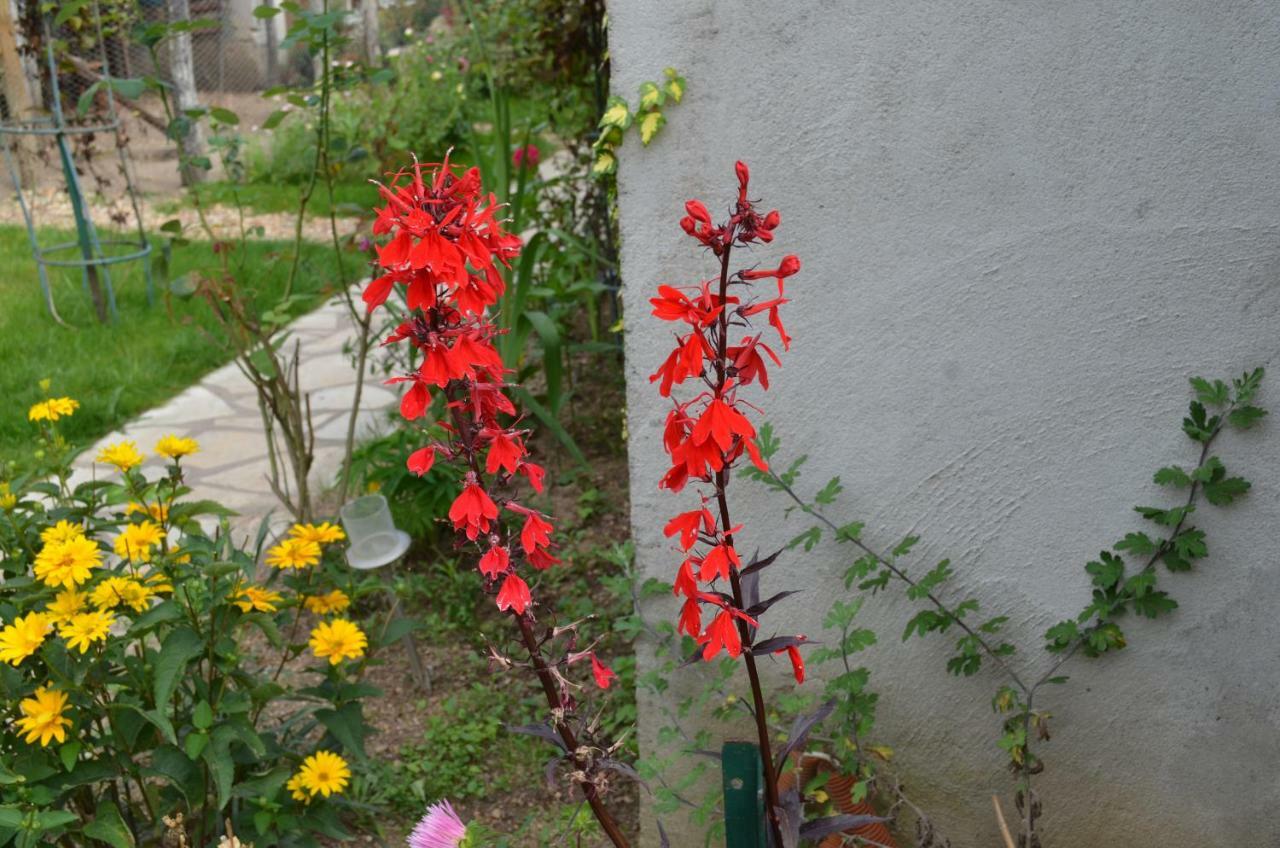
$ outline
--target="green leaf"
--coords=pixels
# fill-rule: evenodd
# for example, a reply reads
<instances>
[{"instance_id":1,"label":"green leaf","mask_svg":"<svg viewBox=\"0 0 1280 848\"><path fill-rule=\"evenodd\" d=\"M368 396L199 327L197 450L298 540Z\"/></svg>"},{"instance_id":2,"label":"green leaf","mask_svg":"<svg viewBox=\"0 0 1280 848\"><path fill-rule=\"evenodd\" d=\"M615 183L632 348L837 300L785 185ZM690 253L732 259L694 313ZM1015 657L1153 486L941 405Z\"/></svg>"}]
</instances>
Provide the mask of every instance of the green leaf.
<instances>
[{"instance_id":1,"label":"green leaf","mask_svg":"<svg viewBox=\"0 0 1280 848\"><path fill-rule=\"evenodd\" d=\"M892 555L895 557L905 556L914 546L919 540L919 536L908 535L896 546L892 549Z\"/></svg>"},{"instance_id":2,"label":"green leaf","mask_svg":"<svg viewBox=\"0 0 1280 848\"><path fill-rule=\"evenodd\" d=\"M81 748L80 742L72 741L61 746L58 750L59 758L65 770L71 772L75 767Z\"/></svg>"},{"instance_id":3,"label":"green leaf","mask_svg":"<svg viewBox=\"0 0 1280 848\"><path fill-rule=\"evenodd\" d=\"M836 531L836 538L840 541L859 541L865 523L854 521L839 527Z\"/></svg>"},{"instance_id":4,"label":"green leaf","mask_svg":"<svg viewBox=\"0 0 1280 848\"><path fill-rule=\"evenodd\" d=\"M1267 415L1267 411L1251 405L1247 405L1236 409L1228 414L1228 420L1231 425L1239 429L1248 429L1263 417Z\"/></svg>"},{"instance_id":5,"label":"green leaf","mask_svg":"<svg viewBox=\"0 0 1280 848\"><path fill-rule=\"evenodd\" d=\"M103 84L101 80L91 84L80 96L77 101L76 111L81 118L87 114L92 104L97 93L101 88Z\"/></svg>"},{"instance_id":6,"label":"green leaf","mask_svg":"<svg viewBox=\"0 0 1280 848\"><path fill-rule=\"evenodd\" d=\"M1115 544L1116 550L1126 551L1137 556L1152 555L1158 549L1155 543L1147 534L1140 532L1130 532L1120 541Z\"/></svg>"},{"instance_id":7,"label":"green leaf","mask_svg":"<svg viewBox=\"0 0 1280 848\"><path fill-rule=\"evenodd\" d=\"M235 765L230 753L229 744L224 738L215 734L201 756L208 767L216 790L218 811L225 808L230 799L234 781Z\"/></svg>"},{"instance_id":8,"label":"green leaf","mask_svg":"<svg viewBox=\"0 0 1280 848\"><path fill-rule=\"evenodd\" d=\"M1230 504L1236 499L1245 495L1251 487L1251 483L1240 477L1233 477L1212 481L1204 484L1204 493L1207 500L1215 506L1225 506Z\"/></svg>"},{"instance_id":9,"label":"green leaf","mask_svg":"<svg viewBox=\"0 0 1280 848\"><path fill-rule=\"evenodd\" d=\"M132 833L126 825L116 804L112 800L104 799L98 803L93 821L83 827L83 833L90 838L117 848L134 848L135 844Z\"/></svg>"},{"instance_id":10,"label":"green leaf","mask_svg":"<svg viewBox=\"0 0 1280 848\"><path fill-rule=\"evenodd\" d=\"M202 700L194 707L191 717L193 726L201 730L206 730L212 726L214 718L214 713L210 704L206 701Z\"/></svg>"},{"instance_id":11,"label":"green leaf","mask_svg":"<svg viewBox=\"0 0 1280 848\"><path fill-rule=\"evenodd\" d=\"M1180 488L1190 486L1192 482L1191 477L1181 468L1177 466L1169 466L1159 469L1154 476L1154 481L1157 485L1178 487Z\"/></svg>"},{"instance_id":12,"label":"green leaf","mask_svg":"<svg viewBox=\"0 0 1280 848\"><path fill-rule=\"evenodd\" d=\"M231 125L237 125L241 122L239 116L234 112L228 109L220 107L214 107L210 109L210 116L215 120L224 124Z\"/></svg>"},{"instance_id":13,"label":"green leaf","mask_svg":"<svg viewBox=\"0 0 1280 848\"><path fill-rule=\"evenodd\" d=\"M811 551L816 545L820 543L822 535L821 529L817 526L813 526L796 536L788 542L786 548L791 549L803 545L805 551Z\"/></svg>"},{"instance_id":14,"label":"green leaf","mask_svg":"<svg viewBox=\"0 0 1280 848\"><path fill-rule=\"evenodd\" d=\"M275 110L263 121L262 128L266 130L271 130L277 127L290 113L285 110Z\"/></svg>"},{"instance_id":15,"label":"green leaf","mask_svg":"<svg viewBox=\"0 0 1280 848\"><path fill-rule=\"evenodd\" d=\"M686 86L686 81L684 77L679 75L675 68L669 67L663 70L666 80L663 86L665 92L671 99L677 103L681 102L685 92Z\"/></svg>"},{"instance_id":16,"label":"green leaf","mask_svg":"<svg viewBox=\"0 0 1280 848\"><path fill-rule=\"evenodd\" d=\"M1125 565L1122 559L1104 550L1100 555L1100 560L1087 563L1084 570L1092 576L1092 584L1102 589L1109 589L1116 585L1123 575L1125 570Z\"/></svg>"},{"instance_id":17,"label":"green leaf","mask_svg":"<svg viewBox=\"0 0 1280 848\"><path fill-rule=\"evenodd\" d=\"M544 312L537 310L530 310L523 313L523 317L532 325L539 338L543 352L542 364L546 382L547 403L553 413L558 414L565 400L565 396L562 390L564 368L561 331L556 322Z\"/></svg>"},{"instance_id":18,"label":"green leaf","mask_svg":"<svg viewBox=\"0 0 1280 848\"><path fill-rule=\"evenodd\" d=\"M814 497L816 503L824 505L828 505L834 502L839 493L843 491L843 487L840 482L840 478L838 476L831 479Z\"/></svg>"},{"instance_id":19,"label":"green leaf","mask_svg":"<svg viewBox=\"0 0 1280 848\"><path fill-rule=\"evenodd\" d=\"M198 761L210 742L210 738L208 734L204 732L194 732L187 735L183 743L184 750L189 759L194 762Z\"/></svg>"},{"instance_id":20,"label":"green leaf","mask_svg":"<svg viewBox=\"0 0 1280 848\"><path fill-rule=\"evenodd\" d=\"M254 8L252 13L255 18L264 19L269 19L281 13L282 9L269 5L264 4Z\"/></svg>"},{"instance_id":21,"label":"green leaf","mask_svg":"<svg viewBox=\"0 0 1280 848\"><path fill-rule=\"evenodd\" d=\"M1222 406L1228 403L1230 399L1230 393L1228 385L1220 380L1209 381L1199 377L1192 377L1190 382L1199 403L1208 406Z\"/></svg>"},{"instance_id":22,"label":"green leaf","mask_svg":"<svg viewBox=\"0 0 1280 848\"><path fill-rule=\"evenodd\" d=\"M171 631L166 637L155 660L154 697L158 711L165 712L178 680L185 671L187 663L204 652L204 644L199 635L189 628L184 626Z\"/></svg>"},{"instance_id":23,"label":"green leaf","mask_svg":"<svg viewBox=\"0 0 1280 848\"><path fill-rule=\"evenodd\" d=\"M364 720L361 702L353 701L336 710L329 709L316 711L315 717L343 747L347 751L353 752L361 759L365 759L364 739L369 729Z\"/></svg>"}]
</instances>

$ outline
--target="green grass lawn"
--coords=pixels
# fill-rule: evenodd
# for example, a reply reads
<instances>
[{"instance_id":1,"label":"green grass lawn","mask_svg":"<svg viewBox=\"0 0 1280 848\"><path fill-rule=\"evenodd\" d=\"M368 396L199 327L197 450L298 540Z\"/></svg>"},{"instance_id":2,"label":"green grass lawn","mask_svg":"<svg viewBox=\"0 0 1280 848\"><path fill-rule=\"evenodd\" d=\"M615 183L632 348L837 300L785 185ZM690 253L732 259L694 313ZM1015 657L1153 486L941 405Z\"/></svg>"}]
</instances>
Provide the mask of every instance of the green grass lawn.
<instances>
[{"instance_id":1,"label":"green grass lawn","mask_svg":"<svg viewBox=\"0 0 1280 848\"><path fill-rule=\"evenodd\" d=\"M217 205L234 206L238 203L247 211L259 213L281 213L296 214L302 186L288 183L237 183L222 181L208 183L199 187L201 201L207 206ZM374 205L380 205L376 187L366 182L342 182L334 185L334 206L339 216L371 215ZM307 208L308 215L327 216L330 207L326 186L318 183ZM193 203L190 195L184 193L181 199L157 205L162 212L173 214L179 207L190 208Z\"/></svg>"},{"instance_id":2,"label":"green grass lawn","mask_svg":"<svg viewBox=\"0 0 1280 848\"><path fill-rule=\"evenodd\" d=\"M47 313L24 229L0 226L0 396L6 399L0 410L0 480L6 463L25 467L35 431L25 416L30 405L41 399L39 380L51 378L53 395L75 397L81 404L80 411L58 425L71 442L85 446L143 411L162 403L232 357L217 341L218 326L200 297L166 297L159 280L155 305L148 307L141 267L136 263L112 267L120 320L108 325L98 324L77 271L50 270L56 308L71 328L58 325ZM245 266L252 273L246 284L260 304L273 303L283 289L292 253L291 244L249 243ZM338 282L331 248L306 244L296 290L315 295L295 311L317 306ZM214 270L219 266L207 242L194 242L174 249L171 276ZM352 255L343 264L351 278L364 269ZM64 234L48 234L45 243L73 238Z\"/></svg>"}]
</instances>

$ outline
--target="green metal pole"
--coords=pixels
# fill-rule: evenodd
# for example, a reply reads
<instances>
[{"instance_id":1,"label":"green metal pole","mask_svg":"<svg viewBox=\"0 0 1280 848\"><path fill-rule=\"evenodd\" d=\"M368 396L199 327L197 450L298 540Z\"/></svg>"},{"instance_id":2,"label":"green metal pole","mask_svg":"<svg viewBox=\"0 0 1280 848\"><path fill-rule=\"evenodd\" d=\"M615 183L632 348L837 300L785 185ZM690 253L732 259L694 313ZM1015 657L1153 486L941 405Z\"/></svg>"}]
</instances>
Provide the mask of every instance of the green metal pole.
<instances>
[{"instance_id":1,"label":"green metal pole","mask_svg":"<svg viewBox=\"0 0 1280 848\"><path fill-rule=\"evenodd\" d=\"M725 742L722 748L722 770L725 824L726 848L765 848L762 763L758 746L748 742Z\"/></svg>"}]
</instances>

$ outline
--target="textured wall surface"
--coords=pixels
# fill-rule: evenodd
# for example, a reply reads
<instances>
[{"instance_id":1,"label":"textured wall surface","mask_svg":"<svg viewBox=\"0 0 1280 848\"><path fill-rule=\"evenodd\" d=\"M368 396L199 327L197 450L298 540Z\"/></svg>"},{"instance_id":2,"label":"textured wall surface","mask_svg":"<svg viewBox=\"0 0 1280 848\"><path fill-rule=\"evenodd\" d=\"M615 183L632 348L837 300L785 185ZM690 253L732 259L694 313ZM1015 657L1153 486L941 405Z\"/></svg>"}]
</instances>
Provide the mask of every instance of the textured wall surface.
<instances>
[{"instance_id":1,"label":"textured wall surface","mask_svg":"<svg viewBox=\"0 0 1280 848\"><path fill-rule=\"evenodd\" d=\"M689 94L650 149L629 141L620 158L634 529L641 573L671 579L678 558L661 534L662 522L695 496L660 493L662 404L646 379L670 345L670 329L650 316L646 298L659 282L688 283L712 274L707 260L677 226L684 199L697 196L721 212L732 199L734 158L751 163L754 195L783 211L776 249L757 250L760 261L797 252L805 270L790 282L789 326L797 340L763 402L784 438L784 454L812 456L803 482L812 488L839 473L847 486L840 513L868 520L867 538L888 546L907 531L922 535L917 569L949 555L960 571L954 589L978 595L986 613L1007 612L1028 669L1045 664L1038 635L1088 601L1084 561L1140 524L1131 505L1163 501L1150 476L1162 463L1195 461L1179 426L1190 374L1226 375L1270 363L1262 401L1280 408L1280 19L1273 0L1057 2L748 2L613 0L611 38L616 90L634 99L637 84L673 64L689 79ZM1280 845L1280 554L1280 416L1265 428L1222 441L1223 460L1249 466L1255 493L1226 511L1205 506L1197 520L1209 533L1211 555L1194 574L1166 578L1182 609L1166 619L1128 623L1129 648L1115 657L1069 665L1072 683L1050 694L1056 738L1044 749L1045 828L1049 846ZM942 670L950 640L898 641L913 606L896 592L867 602L865 622L880 631L881 644L867 655L881 697L879 738L899 750L898 764L958 846L997 844L988 796L1009 789L988 701L998 681L992 673L957 681ZM765 588L802 586L808 593L774 609L816 635L849 556L825 545L766 571ZM745 482L735 484L736 518L749 522L741 548L766 547L803 528L782 519L780 504ZM662 719L647 702L643 730L649 742ZM676 678L675 693L689 689L695 669ZM674 606L657 603L650 614L673 615Z\"/></svg>"}]
</instances>

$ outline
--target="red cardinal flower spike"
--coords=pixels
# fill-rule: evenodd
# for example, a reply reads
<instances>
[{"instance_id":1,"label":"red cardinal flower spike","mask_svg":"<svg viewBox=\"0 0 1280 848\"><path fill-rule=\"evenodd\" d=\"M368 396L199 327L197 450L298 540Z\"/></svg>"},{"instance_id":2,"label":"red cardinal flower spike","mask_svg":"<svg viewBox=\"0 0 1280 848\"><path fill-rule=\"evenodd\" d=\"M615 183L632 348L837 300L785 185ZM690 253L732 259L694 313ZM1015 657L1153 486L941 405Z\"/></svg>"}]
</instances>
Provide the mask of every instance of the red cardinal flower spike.
<instances>
[{"instance_id":1,"label":"red cardinal flower spike","mask_svg":"<svg viewBox=\"0 0 1280 848\"><path fill-rule=\"evenodd\" d=\"M772 242L781 218L777 211L760 212L750 195L750 171L742 161L735 165L737 189L727 220L717 224L704 202L688 200L679 227L716 257L719 278L687 285L660 285L651 301L654 317L675 325L673 349L650 377L662 398L670 397L689 381L698 386L690 398L676 401L666 419L662 443L671 461L658 486L677 493L689 484L701 489L702 507L678 513L665 524L664 532L681 554L673 582L673 593L684 598L676 630L697 640L702 658L709 661L724 653L745 659L755 701L759 742L764 763L771 763L769 731L763 720L763 698L753 650L759 618L771 602L758 603L760 570L774 559L768 556L756 569L744 564L734 541L742 528L731 523L727 489L733 470L745 461L764 471L768 467L756 443L755 406L745 402L742 395L771 387L767 365L781 366L778 354L761 337L775 333L784 352L792 345L779 315L788 302L783 284L801 271L801 261L795 255L784 255L773 268L761 262L736 271L732 264L735 252ZM769 767L766 782L767 807L774 839L779 845L777 776ZM785 649L798 684L804 681L804 666L797 637ZM776 281L777 291L755 296L756 281ZM768 327L753 327L753 315L767 319ZM712 607L704 629L703 605Z\"/></svg>"},{"instance_id":2,"label":"red cardinal flower spike","mask_svg":"<svg viewBox=\"0 0 1280 848\"><path fill-rule=\"evenodd\" d=\"M363 298L371 312L399 293L409 313L385 342L413 345L417 369L387 381L407 384L400 404L403 417L414 421L441 409L443 437L413 452L405 461L410 472L422 476L444 459L458 472L458 489L448 513L459 549L471 554L497 607L512 617L530 659L526 666L538 676L556 731L569 755L577 783L613 845L625 848L627 841L601 800L601 780L591 759L583 751L604 749L592 738L596 731L576 718L575 686L562 673L578 634L571 624L545 636L539 633L528 575L560 563L552 553L554 527L550 519L514 501L525 484L536 494L543 491L545 471L529 459L529 446L505 382L508 376L495 343L500 331L489 318L505 289L503 272L520 253L522 240L504 229L504 210L493 194L483 191L480 172L474 168L461 173L446 161L440 165L415 165L393 176L389 186L378 186L385 205L378 210L373 233L386 238L376 251L381 273L366 286ZM592 654L591 675L600 688L609 688L616 675ZM695 321L709 321L705 296L683 307ZM532 147L521 162L536 164Z\"/></svg>"}]
</instances>

